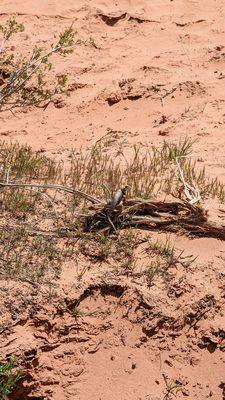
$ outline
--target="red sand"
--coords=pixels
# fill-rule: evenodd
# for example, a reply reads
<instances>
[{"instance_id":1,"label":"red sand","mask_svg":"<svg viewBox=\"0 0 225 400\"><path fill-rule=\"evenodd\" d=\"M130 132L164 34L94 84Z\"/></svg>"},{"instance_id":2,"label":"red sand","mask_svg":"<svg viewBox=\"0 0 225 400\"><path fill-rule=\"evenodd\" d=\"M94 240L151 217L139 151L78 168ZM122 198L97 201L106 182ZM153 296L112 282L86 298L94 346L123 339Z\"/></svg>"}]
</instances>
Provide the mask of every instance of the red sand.
<instances>
[{"instance_id":1,"label":"red sand","mask_svg":"<svg viewBox=\"0 0 225 400\"><path fill-rule=\"evenodd\" d=\"M36 150L41 148L48 154L66 157L71 147L89 147L106 134L110 150L128 152L132 144L139 143L143 145L160 143L166 138L176 141L187 136L196 139L194 156L200 165L205 164L209 175L225 181L224 137L225 133L224 89L225 69L225 1L157 0L84 1L65 0L0 0L0 24L14 14L17 20L26 24L28 34L27 47L38 41L51 45L55 35L73 22L81 39L93 38L97 48L89 45L77 47L72 55L65 59L57 59L56 72L67 72L72 83L77 84L62 109L51 105L45 110L34 109L1 115L0 134L2 139L28 143ZM7 354L24 355L31 377L31 382L18 399L81 400L158 400L174 398L206 399L225 400L225 277L224 268L225 248L223 243L213 239L189 239L173 237L177 246L199 258L188 270L179 270L166 287L159 282L149 288L133 282L131 278L106 277L104 285L101 273L94 266L81 285L76 282L73 265L63 270L59 283L59 292L49 306L46 288L36 289L24 284L2 281L0 289L3 302L1 309L2 326L1 331L0 355L4 358ZM82 298L81 307L86 313L75 322L68 309L60 312L59 295L70 308L89 286L89 290ZM168 387L177 383L169 395L163 375L166 374ZM7 331L9 321L13 325Z\"/></svg>"}]
</instances>

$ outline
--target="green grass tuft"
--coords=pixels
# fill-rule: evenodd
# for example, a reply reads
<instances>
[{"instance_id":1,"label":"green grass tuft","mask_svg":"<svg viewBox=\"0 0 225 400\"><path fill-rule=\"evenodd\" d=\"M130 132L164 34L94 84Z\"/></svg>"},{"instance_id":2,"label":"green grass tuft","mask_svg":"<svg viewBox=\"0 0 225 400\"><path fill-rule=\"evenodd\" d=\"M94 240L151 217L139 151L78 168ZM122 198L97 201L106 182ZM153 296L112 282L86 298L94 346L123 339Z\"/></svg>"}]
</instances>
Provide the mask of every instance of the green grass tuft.
<instances>
[{"instance_id":1,"label":"green grass tuft","mask_svg":"<svg viewBox=\"0 0 225 400\"><path fill-rule=\"evenodd\" d=\"M8 400L10 395L17 384L25 375L23 371L17 368L17 360L13 357L12 357L6 362L0 362L0 399L4 400Z\"/></svg>"}]
</instances>

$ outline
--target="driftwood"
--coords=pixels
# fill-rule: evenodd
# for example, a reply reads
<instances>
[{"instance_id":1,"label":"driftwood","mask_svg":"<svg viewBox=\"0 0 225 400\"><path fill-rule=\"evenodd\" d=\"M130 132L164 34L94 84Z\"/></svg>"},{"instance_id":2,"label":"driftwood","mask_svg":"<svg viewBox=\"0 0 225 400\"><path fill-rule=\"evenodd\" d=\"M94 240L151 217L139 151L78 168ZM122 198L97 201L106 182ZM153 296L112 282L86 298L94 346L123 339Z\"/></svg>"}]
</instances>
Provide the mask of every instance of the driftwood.
<instances>
[{"instance_id":1,"label":"driftwood","mask_svg":"<svg viewBox=\"0 0 225 400\"><path fill-rule=\"evenodd\" d=\"M203 237L212 237L225 240L225 231L224 227L220 227L208 222L206 211L200 206L190 204L186 201L177 199L176 201L165 201L134 199L128 199L123 204L115 207L109 205L92 207L92 211L91 215L85 218L84 224L86 230L91 231L102 229L112 229L109 225L109 217L116 230L131 227L149 230L156 230L176 232L182 232L192 236Z\"/></svg>"}]
</instances>

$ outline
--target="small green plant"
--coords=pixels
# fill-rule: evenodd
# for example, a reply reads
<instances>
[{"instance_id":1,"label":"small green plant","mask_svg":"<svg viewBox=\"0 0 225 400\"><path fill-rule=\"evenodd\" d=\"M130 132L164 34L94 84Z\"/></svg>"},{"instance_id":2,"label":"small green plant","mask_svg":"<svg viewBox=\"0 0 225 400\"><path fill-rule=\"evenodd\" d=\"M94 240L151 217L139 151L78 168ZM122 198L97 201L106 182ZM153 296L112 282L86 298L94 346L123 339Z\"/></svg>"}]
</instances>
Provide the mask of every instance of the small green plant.
<instances>
[{"instance_id":1,"label":"small green plant","mask_svg":"<svg viewBox=\"0 0 225 400\"><path fill-rule=\"evenodd\" d=\"M4 26L0 25L0 31L2 32L3 36L3 41L1 45L1 50L3 50L3 46L6 41L10 39L12 35L17 33L19 32L23 32L25 28L23 24L16 21L15 18L10 18L6 23L6 25Z\"/></svg>"},{"instance_id":2,"label":"small green plant","mask_svg":"<svg viewBox=\"0 0 225 400\"><path fill-rule=\"evenodd\" d=\"M72 314L75 319L77 319L83 316L84 316L84 314L81 309L80 310L78 306L75 306L72 311Z\"/></svg>"},{"instance_id":3,"label":"small green plant","mask_svg":"<svg viewBox=\"0 0 225 400\"><path fill-rule=\"evenodd\" d=\"M173 161L177 159L175 158L186 157L191 154L193 146L196 141L197 140L191 140L187 137L183 140L179 140L178 144L165 141L164 141L163 145L160 151L164 158L166 158L170 161Z\"/></svg>"},{"instance_id":4,"label":"small green plant","mask_svg":"<svg viewBox=\"0 0 225 400\"><path fill-rule=\"evenodd\" d=\"M4 400L8 400L10 394L16 386L17 383L23 378L24 378L25 374L22 370L18 370L17 365L18 367L17 360L13 357L12 357L6 362L0 362L0 399Z\"/></svg>"},{"instance_id":5,"label":"small green plant","mask_svg":"<svg viewBox=\"0 0 225 400\"><path fill-rule=\"evenodd\" d=\"M152 285L153 280L156 275L159 274L159 273L161 269L161 262L160 258L158 258L155 260L150 262L150 264L146 267L144 271L144 275L146 276L148 285Z\"/></svg>"}]
</instances>

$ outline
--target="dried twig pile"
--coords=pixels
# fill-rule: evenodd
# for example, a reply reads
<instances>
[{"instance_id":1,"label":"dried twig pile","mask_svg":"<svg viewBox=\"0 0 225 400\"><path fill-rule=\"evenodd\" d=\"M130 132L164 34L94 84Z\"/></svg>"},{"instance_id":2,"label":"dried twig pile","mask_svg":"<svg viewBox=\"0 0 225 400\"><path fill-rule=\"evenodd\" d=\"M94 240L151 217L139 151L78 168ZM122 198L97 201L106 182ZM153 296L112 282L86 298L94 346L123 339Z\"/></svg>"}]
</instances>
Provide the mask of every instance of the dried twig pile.
<instances>
[{"instance_id":1,"label":"dried twig pile","mask_svg":"<svg viewBox=\"0 0 225 400\"><path fill-rule=\"evenodd\" d=\"M135 228L151 230L164 230L174 232L184 232L194 236L198 236L213 237L225 240L225 231L223 227L219 227L207 221L207 213L202 207L188 203L187 201L178 199L174 201L162 201L152 200L130 199L125 201L122 205L112 206L108 204L104 206L100 205L91 206L92 214L85 219L85 226L87 230L111 229L113 224L116 230L126 228L131 226ZM111 225L109 222L109 217L112 223Z\"/></svg>"}]
</instances>

